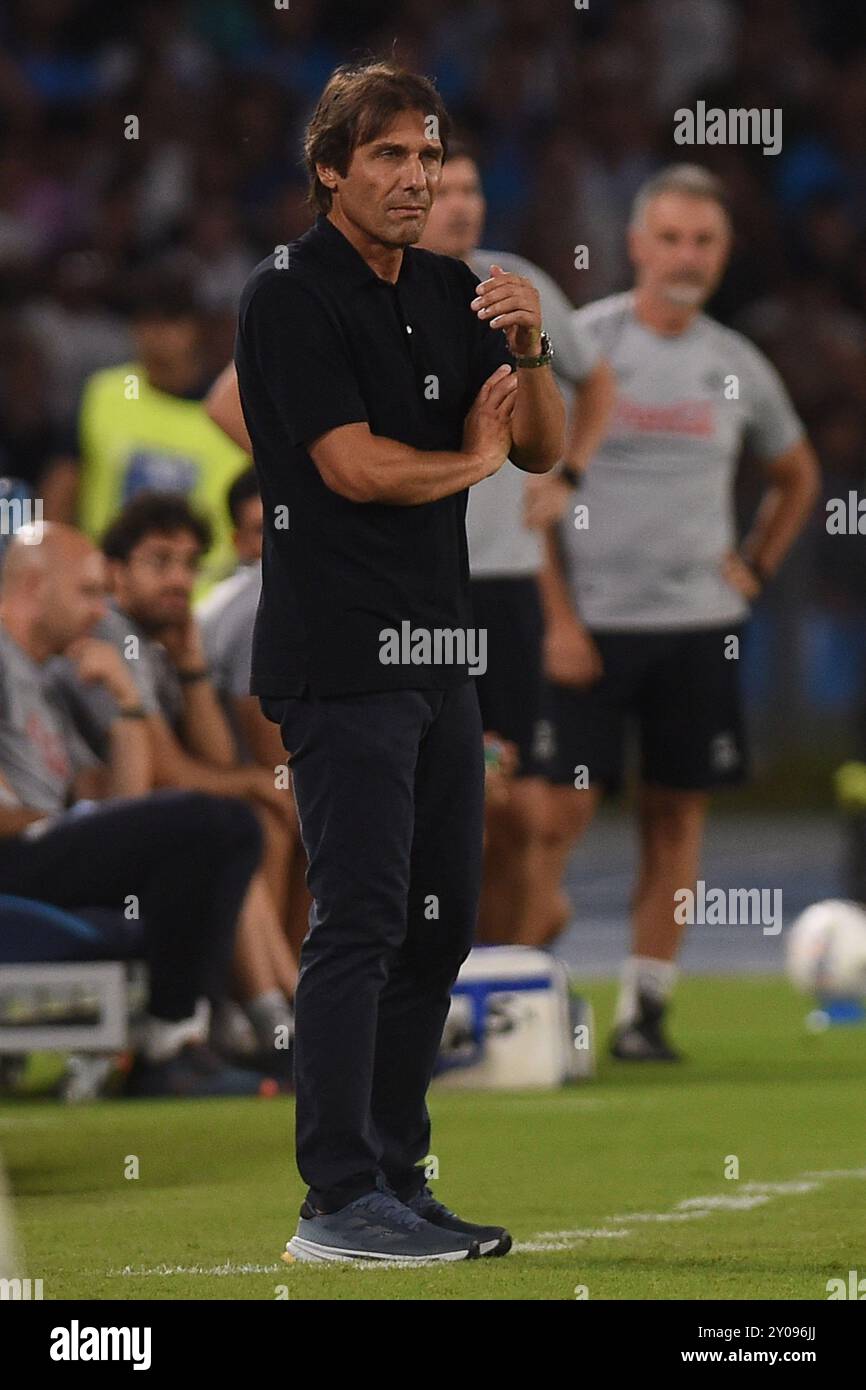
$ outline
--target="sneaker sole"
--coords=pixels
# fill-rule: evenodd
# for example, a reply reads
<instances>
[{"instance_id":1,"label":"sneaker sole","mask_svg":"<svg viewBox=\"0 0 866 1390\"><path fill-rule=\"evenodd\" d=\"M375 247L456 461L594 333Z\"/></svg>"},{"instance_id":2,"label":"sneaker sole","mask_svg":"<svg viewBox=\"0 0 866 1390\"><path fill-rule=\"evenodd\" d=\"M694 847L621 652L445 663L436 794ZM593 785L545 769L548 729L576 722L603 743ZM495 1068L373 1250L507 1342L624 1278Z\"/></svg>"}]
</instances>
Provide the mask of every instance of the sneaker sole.
<instances>
[{"instance_id":1,"label":"sneaker sole","mask_svg":"<svg viewBox=\"0 0 866 1390\"><path fill-rule=\"evenodd\" d=\"M478 1258L480 1253L478 1244L474 1243L465 1249L421 1256L409 1256L358 1250L349 1250L323 1245L295 1236L286 1244L286 1251L296 1260L303 1262L351 1262L357 1260L377 1260L395 1262L408 1265L419 1265L434 1262L451 1262Z\"/></svg>"},{"instance_id":2,"label":"sneaker sole","mask_svg":"<svg viewBox=\"0 0 866 1390\"><path fill-rule=\"evenodd\" d=\"M636 1052L619 1051L616 1046L611 1046L609 1050L610 1056L616 1060L627 1062L659 1062L674 1063L684 1061L683 1055L656 1051Z\"/></svg>"},{"instance_id":3,"label":"sneaker sole","mask_svg":"<svg viewBox=\"0 0 866 1390\"><path fill-rule=\"evenodd\" d=\"M512 1244L512 1236L506 1232L503 1236L496 1240L486 1241L480 1243L480 1250L482 1257L500 1257L505 1255L511 1250Z\"/></svg>"}]
</instances>

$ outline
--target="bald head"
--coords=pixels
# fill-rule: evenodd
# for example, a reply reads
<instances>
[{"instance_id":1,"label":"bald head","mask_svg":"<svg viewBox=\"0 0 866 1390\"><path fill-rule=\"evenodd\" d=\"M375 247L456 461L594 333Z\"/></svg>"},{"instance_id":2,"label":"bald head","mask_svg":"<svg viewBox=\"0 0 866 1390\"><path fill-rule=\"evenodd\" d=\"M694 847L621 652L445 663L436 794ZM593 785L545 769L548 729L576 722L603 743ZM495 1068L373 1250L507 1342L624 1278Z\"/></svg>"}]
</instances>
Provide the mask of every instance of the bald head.
<instances>
[{"instance_id":1,"label":"bald head","mask_svg":"<svg viewBox=\"0 0 866 1390\"><path fill-rule=\"evenodd\" d=\"M101 553L89 539L71 526L58 523L41 523L39 527L27 526L17 531L5 554L0 582L0 620L16 641L40 661L62 652L74 641L93 630L105 612L105 562Z\"/></svg>"},{"instance_id":2,"label":"bald head","mask_svg":"<svg viewBox=\"0 0 866 1390\"><path fill-rule=\"evenodd\" d=\"M29 525L19 528L7 548L0 577L0 593L5 599L22 586L32 587L34 579L52 572L61 572L79 564L88 557L98 553L90 539L68 524L43 522L38 525Z\"/></svg>"}]
</instances>

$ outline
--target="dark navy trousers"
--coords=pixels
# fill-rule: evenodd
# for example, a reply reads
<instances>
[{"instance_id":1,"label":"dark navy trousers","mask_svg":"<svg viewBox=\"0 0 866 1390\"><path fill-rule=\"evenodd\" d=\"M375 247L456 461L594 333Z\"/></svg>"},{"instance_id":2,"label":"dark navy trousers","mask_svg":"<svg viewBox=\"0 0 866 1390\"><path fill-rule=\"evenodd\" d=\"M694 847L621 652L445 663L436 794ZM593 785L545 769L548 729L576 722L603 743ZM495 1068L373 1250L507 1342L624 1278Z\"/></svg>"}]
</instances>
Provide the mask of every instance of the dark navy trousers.
<instances>
[{"instance_id":1,"label":"dark navy trousers","mask_svg":"<svg viewBox=\"0 0 866 1390\"><path fill-rule=\"evenodd\" d=\"M279 724L290 761L313 902L309 931L302 948L295 1017L296 1143L298 1167L316 1207L333 1211L374 1187L380 1173L403 1198L424 1184L422 1161L429 1151L430 1127L426 1098L449 1006L450 989L473 941L481 883L484 785L483 738L476 691L472 678L449 690L412 690L323 698L261 699L265 714Z\"/></svg>"}]
</instances>

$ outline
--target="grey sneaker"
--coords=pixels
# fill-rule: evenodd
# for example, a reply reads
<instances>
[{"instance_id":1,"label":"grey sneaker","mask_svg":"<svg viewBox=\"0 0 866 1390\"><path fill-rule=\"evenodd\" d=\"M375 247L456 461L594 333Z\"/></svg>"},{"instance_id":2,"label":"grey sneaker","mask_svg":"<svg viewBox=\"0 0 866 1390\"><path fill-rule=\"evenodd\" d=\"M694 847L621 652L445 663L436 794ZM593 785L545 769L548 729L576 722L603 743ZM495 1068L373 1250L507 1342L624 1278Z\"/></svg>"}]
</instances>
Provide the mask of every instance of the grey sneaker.
<instances>
[{"instance_id":1,"label":"grey sneaker","mask_svg":"<svg viewBox=\"0 0 866 1390\"><path fill-rule=\"evenodd\" d=\"M426 1221L442 1229L463 1235L467 1239L477 1240L481 1256L503 1256L511 1249L512 1237L506 1229L498 1226L486 1226L464 1221L435 1198L427 1185L406 1202L408 1208Z\"/></svg>"},{"instance_id":2,"label":"grey sneaker","mask_svg":"<svg viewBox=\"0 0 866 1390\"><path fill-rule=\"evenodd\" d=\"M452 1261L479 1258L479 1243L468 1236L442 1229L419 1217L389 1193L374 1191L360 1197L334 1213L319 1214L306 1202L302 1205L297 1231L286 1247L288 1254L299 1261L394 1260L411 1264L435 1261Z\"/></svg>"}]
</instances>

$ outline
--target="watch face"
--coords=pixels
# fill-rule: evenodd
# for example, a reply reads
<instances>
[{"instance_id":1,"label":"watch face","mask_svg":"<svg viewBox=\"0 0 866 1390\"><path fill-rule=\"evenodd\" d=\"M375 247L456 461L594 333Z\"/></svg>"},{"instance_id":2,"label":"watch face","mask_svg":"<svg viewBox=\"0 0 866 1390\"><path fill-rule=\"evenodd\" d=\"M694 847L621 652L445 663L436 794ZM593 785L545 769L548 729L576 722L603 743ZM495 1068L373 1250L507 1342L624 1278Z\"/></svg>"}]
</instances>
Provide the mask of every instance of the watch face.
<instances>
[{"instance_id":1,"label":"watch face","mask_svg":"<svg viewBox=\"0 0 866 1390\"><path fill-rule=\"evenodd\" d=\"M553 356L553 347L550 339L546 333L542 331L539 342L537 354L526 355L523 359L519 358L517 360L524 360L530 362L536 362L542 358L549 358Z\"/></svg>"}]
</instances>

